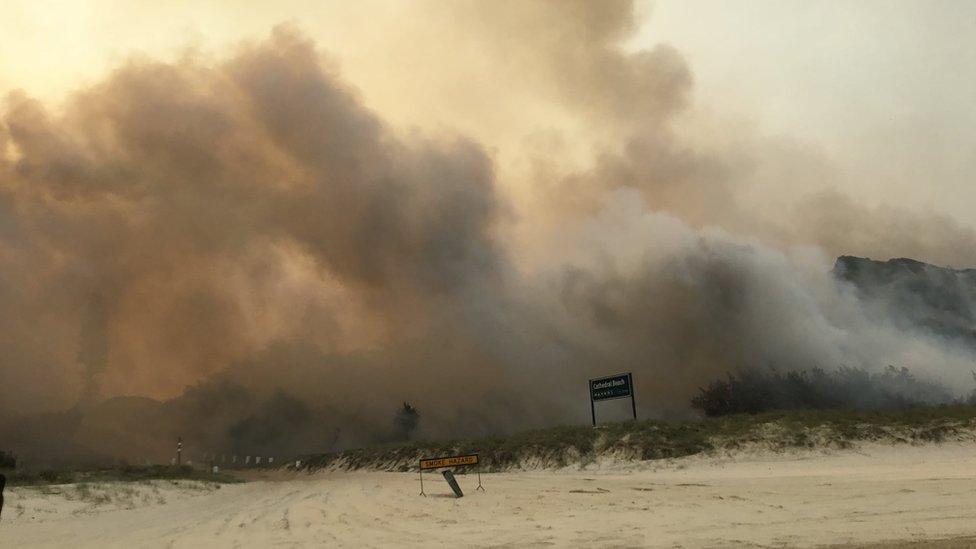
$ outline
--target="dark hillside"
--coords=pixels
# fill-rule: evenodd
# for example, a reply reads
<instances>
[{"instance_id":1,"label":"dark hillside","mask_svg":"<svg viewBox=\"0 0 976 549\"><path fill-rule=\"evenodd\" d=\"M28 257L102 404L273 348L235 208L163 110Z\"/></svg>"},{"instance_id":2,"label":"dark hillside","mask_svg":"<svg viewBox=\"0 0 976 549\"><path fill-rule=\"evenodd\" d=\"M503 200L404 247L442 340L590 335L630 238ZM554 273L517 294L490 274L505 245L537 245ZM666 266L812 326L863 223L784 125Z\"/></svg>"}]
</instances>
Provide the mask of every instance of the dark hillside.
<instances>
[{"instance_id":1,"label":"dark hillside","mask_svg":"<svg viewBox=\"0 0 976 549\"><path fill-rule=\"evenodd\" d=\"M866 304L874 307L901 328L924 330L964 344L976 348L976 269L960 270L932 265L911 259L903 258L880 261L850 256L842 256L837 259L833 270L834 275L853 284Z\"/></svg>"}]
</instances>

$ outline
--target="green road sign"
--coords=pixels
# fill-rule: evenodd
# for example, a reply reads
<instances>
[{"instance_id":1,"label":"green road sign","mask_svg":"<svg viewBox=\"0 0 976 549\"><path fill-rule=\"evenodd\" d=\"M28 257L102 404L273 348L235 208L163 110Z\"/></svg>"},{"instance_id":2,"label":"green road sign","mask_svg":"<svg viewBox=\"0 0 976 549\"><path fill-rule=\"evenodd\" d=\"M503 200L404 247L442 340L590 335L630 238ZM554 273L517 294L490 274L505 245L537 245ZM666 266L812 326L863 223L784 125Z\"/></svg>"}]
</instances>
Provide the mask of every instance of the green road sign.
<instances>
[{"instance_id":1,"label":"green road sign","mask_svg":"<svg viewBox=\"0 0 976 549\"><path fill-rule=\"evenodd\" d=\"M591 413L592 420L594 427L596 426L595 401L609 400L628 397L631 399L633 419L637 420L636 405L633 387L633 377L632 373L626 373L602 378L592 379L589 382Z\"/></svg>"},{"instance_id":2,"label":"green road sign","mask_svg":"<svg viewBox=\"0 0 976 549\"><path fill-rule=\"evenodd\" d=\"M615 376L590 380L590 391L592 400L597 401L628 397L632 396L632 391L631 378L630 374L621 374Z\"/></svg>"}]
</instances>

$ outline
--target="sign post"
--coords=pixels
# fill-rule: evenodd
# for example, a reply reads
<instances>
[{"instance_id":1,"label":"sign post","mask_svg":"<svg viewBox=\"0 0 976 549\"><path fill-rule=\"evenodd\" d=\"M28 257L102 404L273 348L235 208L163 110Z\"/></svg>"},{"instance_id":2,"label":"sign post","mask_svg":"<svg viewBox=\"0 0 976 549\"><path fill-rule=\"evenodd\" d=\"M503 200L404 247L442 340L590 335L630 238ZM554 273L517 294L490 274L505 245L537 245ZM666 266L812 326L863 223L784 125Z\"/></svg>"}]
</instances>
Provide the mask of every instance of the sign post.
<instances>
[{"instance_id":1,"label":"sign post","mask_svg":"<svg viewBox=\"0 0 976 549\"><path fill-rule=\"evenodd\" d=\"M452 471L448 470L444 470L442 474L449 485L457 498L463 497L463 493L454 476Z\"/></svg>"},{"instance_id":2,"label":"sign post","mask_svg":"<svg viewBox=\"0 0 976 549\"><path fill-rule=\"evenodd\" d=\"M595 408L595 401L611 400L630 397L632 404L632 408L633 420L637 419L635 398L632 373L629 372L612 376L594 379L589 380L589 387L591 407L591 417L593 426L596 427Z\"/></svg>"},{"instance_id":3,"label":"sign post","mask_svg":"<svg viewBox=\"0 0 976 549\"><path fill-rule=\"evenodd\" d=\"M2 514L3 505L4 503L3 492L5 487L6 479L5 475L0 474L0 514Z\"/></svg>"},{"instance_id":4,"label":"sign post","mask_svg":"<svg viewBox=\"0 0 976 549\"><path fill-rule=\"evenodd\" d=\"M177 466L181 465L182 449L183 444L182 441L182 437L178 437L177 448Z\"/></svg>"}]
</instances>

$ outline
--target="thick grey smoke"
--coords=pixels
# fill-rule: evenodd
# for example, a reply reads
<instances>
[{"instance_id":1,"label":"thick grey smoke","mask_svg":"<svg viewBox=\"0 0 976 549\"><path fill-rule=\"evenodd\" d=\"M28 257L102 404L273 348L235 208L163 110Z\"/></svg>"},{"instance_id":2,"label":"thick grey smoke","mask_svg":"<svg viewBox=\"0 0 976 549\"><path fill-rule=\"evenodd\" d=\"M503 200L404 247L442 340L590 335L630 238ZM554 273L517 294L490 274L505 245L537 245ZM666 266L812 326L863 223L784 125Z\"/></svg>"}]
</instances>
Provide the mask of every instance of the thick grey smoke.
<instances>
[{"instance_id":1,"label":"thick grey smoke","mask_svg":"<svg viewBox=\"0 0 976 549\"><path fill-rule=\"evenodd\" d=\"M9 144L3 174L4 205L10 212L4 240L4 287L26 302L6 307L23 313L16 322L25 325L46 319L64 325L62 339L40 344L87 368L86 381L101 371L100 325L108 322L109 357L105 377L115 377L121 390L171 391L247 356L277 337L321 331L320 339L339 338L342 327L319 324L339 313L356 315L356 306L379 333L406 324L404 315L426 319L439 298L452 302L469 286L492 285L502 260L488 234L496 210L491 163L477 145L463 140L400 142L331 75L323 72L311 44L292 30L280 28L271 40L213 68L189 60L176 66L134 61L102 84L75 97L63 117L55 117L25 97L10 97L3 118Z\"/></svg>"},{"instance_id":2,"label":"thick grey smoke","mask_svg":"<svg viewBox=\"0 0 976 549\"><path fill-rule=\"evenodd\" d=\"M829 201L802 203L794 223L766 222L737 196L752 160L697 149L674 131L692 88L691 70L672 47L627 53L621 45L635 26L632 5L622 2L453 4L445 18L472 31L463 39L493 44L486 54L512 60L507 69L526 76L520 86L594 130L583 161L558 146L528 149L525 170L505 170L531 189L528 200L512 197L493 149L464 136L397 132L370 110L301 32L286 25L221 61L189 56L175 63L133 59L96 86L79 91L58 113L20 92L6 99L0 120L0 381L3 409L27 413L70 410L18 431L23 447L39 448L37 432L62 428L109 453L158 459L176 435L194 440L203 451L313 450L383 439L395 409L406 399L421 409L421 431L428 436L505 430L586 419L585 380L615 371L635 371L644 415L684 411L696 388L725 372L753 368L861 367L906 366L955 384L968 379L969 351L866 314L852 288L834 281L829 272L835 252L899 251L884 216L853 214ZM942 242L972 243L973 231L943 222L944 239L911 238L907 254L945 258ZM927 221L910 217L897 235ZM839 218L852 228L842 232L828 226Z\"/></svg>"}]
</instances>

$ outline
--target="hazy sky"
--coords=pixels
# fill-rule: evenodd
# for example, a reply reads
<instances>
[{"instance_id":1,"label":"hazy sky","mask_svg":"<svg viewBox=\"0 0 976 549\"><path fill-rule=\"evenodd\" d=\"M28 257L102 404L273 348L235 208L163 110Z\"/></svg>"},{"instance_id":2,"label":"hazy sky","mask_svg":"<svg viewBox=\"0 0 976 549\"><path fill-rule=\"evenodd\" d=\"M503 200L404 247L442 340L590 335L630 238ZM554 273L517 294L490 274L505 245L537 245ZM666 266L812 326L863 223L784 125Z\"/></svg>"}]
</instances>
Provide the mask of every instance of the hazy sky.
<instances>
[{"instance_id":1,"label":"hazy sky","mask_svg":"<svg viewBox=\"0 0 976 549\"><path fill-rule=\"evenodd\" d=\"M0 406L60 410L120 395L198 399L188 385L227 378L260 392L280 389L307 402L342 409L382 431L391 411L375 402L418 402L429 425L449 434L464 419L489 431L586 417L577 395L586 380L611 371L635 371L641 392L655 395L644 415L685 408L697 388L732 371L751 368L903 365L963 392L971 389L972 349L893 323L830 274L837 256L910 257L945 265L976 267L975 188L976 4L940 2L677 1L634 5L627 0L193 1L7 2L0 13L0 311ZM526 388L550 386L544 398Z\"/></svg>"},{"instance_id":2,"label":"hazy sky","mask_svg":"<svg viewBox=\"0 0 976 549\"><path fill-rule=\"evenodd\" d=\"M643 25L633 44L639 48L667 41L685 56L695 76L694 105L714 116L756 126L762 136L785 137L821 151L847 176L843 191L868 205L878 203L945 212L970 225L976 221L971 207L976 160L976 24L976 4L964 1L899 1L813 2L801 0L756 0L741 2L697 0L665 1L642 4ZM423 43L394 39L399 31L416 26L410 2L315 2L306 0L206 2L174 0L169 2L5 0L0 25L0 89L24 88L31 96L57 100L70 90L91 82L135 53L172 58L188 46L215 54L228 44L264 37L274 22L293 21L335 57L350 81L361 89L372 107L394 112L398 101L421 101L428 94L416 74L389 66L400 50L413 48L422 53ZM389 112L386 116L409 125L431 117Z\"/></svg>"},{"instance_id":3,"label":"hazy sky","mask_svg":"<svg viewBox=\"0 0 976 549\"><path fill-rule=\"evenodd\" d=\"M816 2L800 0L732 2L694 1L659 2L641 35L648 40L658 39L674 43L685 55L696 74L699 100L726 112L744 112L760 123L764 131L814 142L859 177L851 189L863 199L921 206L950 212L971 223L976 220L971 204L976 168L976 64L976 3L961 1L892 1Z\"/></svg>"}]
</instances>

